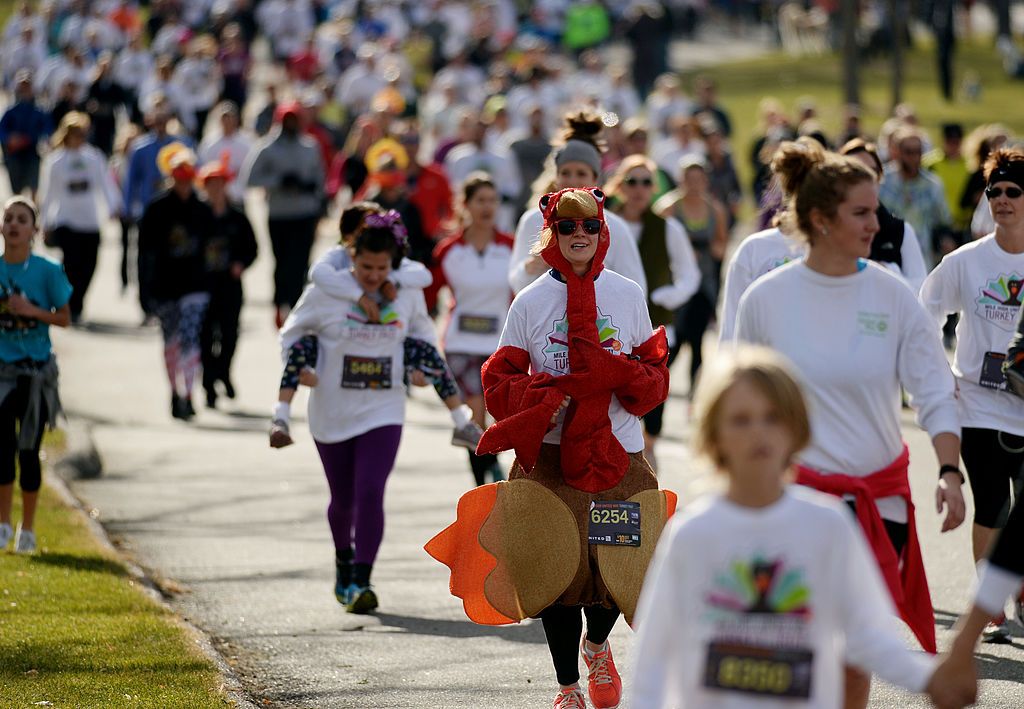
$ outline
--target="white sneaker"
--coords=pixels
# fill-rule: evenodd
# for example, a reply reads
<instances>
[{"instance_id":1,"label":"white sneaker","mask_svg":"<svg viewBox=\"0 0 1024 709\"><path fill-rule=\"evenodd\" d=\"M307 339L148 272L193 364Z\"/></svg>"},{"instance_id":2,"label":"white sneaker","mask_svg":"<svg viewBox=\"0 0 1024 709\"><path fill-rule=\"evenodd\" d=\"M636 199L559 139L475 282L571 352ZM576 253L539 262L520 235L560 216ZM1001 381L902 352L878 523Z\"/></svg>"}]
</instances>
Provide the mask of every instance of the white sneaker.
<instances>
[{"instance_id":1,"label":"white sneaker","mask_svg":"<svg viewBox=\"0 0 1024 709\"><path fill-rule=\"evenodd\" d=\"M0 523L0 550L6 549L14 535L14 531L11 524L7 523Z\"/></svg>"},{"instance_id":2,"label":"white sneaker","mask_svg":"<svg viewBox=\"0 0 1024 709\"><path fill-rule=\"evenodd\" d=\"M36 542L36 537L33 531L23 529L19 526L15 539L15 553L22 554L31 554L35 552L37 547Z\"/></svg>"},{"instance_id":3,"label":"white sneaker","mask_svg":"<svg viewBox=\"0 0 1024 709\"><path fill-rule=\"evenodd\" d=\"M452 436L451 443L454 446L463 447L475 451L483 432L479 425L473 421L469 421L466 425L455 429Z\"/></svg>"}]
</instances>

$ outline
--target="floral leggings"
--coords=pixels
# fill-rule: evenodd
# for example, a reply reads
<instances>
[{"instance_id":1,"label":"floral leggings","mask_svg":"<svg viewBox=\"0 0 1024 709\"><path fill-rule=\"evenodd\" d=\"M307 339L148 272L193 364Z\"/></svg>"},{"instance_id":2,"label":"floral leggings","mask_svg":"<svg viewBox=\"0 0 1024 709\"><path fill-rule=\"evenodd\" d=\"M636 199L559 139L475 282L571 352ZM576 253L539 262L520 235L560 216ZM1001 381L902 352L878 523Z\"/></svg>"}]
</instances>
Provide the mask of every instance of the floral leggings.
<instances>
[{"instance_id":1,"label":"floral leggings","mask_svg":"<svg viewBox=\"0 0 1024 709\"><path fill-rule=\"evenodd\" d=\"M445 361L437 349L427 342L413 338L405 338L404 343L404 358L406 370L418 369L425 374L442 400L460 394L454 378ZM299 373L305 366L315 370L318 354L318 341L316 335L306 335L290 346L280 386L281 389L298 389Z\"/></svg>"},{"instance_id":2,"label":"floral leggings","mask_svg":"<svg viewBox=\"0 0 1024 709\"><path fill-rule=\"evenodd\" d=\"M209 293L193 293L173 301L159 301L155 309L160 322L164 343L164 356L167 375L173 392L182 397L188 397L191 393L195 379L200 369L200 335L209 301Z\"/></svg>"}]
</instances>

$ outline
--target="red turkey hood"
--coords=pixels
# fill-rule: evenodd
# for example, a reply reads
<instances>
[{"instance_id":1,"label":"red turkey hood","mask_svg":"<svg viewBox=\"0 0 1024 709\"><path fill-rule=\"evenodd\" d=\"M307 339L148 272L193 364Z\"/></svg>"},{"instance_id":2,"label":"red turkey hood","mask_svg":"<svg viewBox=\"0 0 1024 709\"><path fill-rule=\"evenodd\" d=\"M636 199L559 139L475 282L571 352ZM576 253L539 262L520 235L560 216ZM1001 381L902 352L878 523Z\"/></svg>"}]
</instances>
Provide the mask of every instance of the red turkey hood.
<instances>
[{"instance_id":1,"label":"red turkey hood","mask_svg":"<svg viewBox=\"0 0 1024 709\"><path fill-rule=\"evenodd\" d=\"M598 211L596 216L602 223L597 249L590 270L585 275L592 279L598 275L604 268L604 262L610 243L610 237L607 225L604 218L604 205L605 197L603 192L597 188L568 188L560 191L542 196L539 203L543 218L544 227L553 228L553 224L558 218L555 213L559 201L564 194L576 191L583 191L588 192L594 197L597 204ZM543 260L550 266L558 271L568 280L570 276L575 276L572 267L562 254L558 244L558 236L555 232L549 244L540 254Z\"/></svg>"}]
</instances>

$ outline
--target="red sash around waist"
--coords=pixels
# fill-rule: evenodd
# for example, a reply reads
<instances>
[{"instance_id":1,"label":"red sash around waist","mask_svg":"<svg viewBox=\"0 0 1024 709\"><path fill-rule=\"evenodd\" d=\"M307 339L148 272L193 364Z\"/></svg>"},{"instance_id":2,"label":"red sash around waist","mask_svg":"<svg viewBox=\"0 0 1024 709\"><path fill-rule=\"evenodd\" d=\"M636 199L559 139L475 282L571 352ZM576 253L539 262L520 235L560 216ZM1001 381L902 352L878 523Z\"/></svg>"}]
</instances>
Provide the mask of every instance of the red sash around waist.
<instances>
[{"instance_id":1,"label":"red sash around waist","mask_svg":"<svg viewBox=\"0 0 1024 709\"><path fill-rule=\"evenodd\" d=\"M835 474L824 474L802 465L797 465L797 483L836 496L853 495L858 521L877 560L882 574L901 617L914 633L924 650L934 654L936 650L934 613L917 535L914 506L912 502L908 478L909 462L909 451L905 444L902 454L885 468L863 477ZM893 496L901 497L906 503L908 519L908 538L901 557L898 557L879 514L875 499Z\"/></svg>"}]
</instances>

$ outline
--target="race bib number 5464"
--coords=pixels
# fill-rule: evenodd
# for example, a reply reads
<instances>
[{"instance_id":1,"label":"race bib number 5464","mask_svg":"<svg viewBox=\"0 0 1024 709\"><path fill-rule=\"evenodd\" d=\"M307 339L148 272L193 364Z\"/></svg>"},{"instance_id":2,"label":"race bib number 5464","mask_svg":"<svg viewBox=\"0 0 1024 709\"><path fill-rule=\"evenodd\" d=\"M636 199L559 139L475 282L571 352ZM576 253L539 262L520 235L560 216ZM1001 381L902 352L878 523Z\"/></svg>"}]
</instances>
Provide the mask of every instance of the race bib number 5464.
<instances>
[{"instance_id":1,"label":"race bib number 5464","mask_svg":"<svg viewBox=\"0 0 1024 709\"><path fill-rule=\"evenodd\" d=\"M348 389L390 389L392 382L392 359L388 357L372 357L344 356L341 387Z\"/></svg>"}]
</instances>

